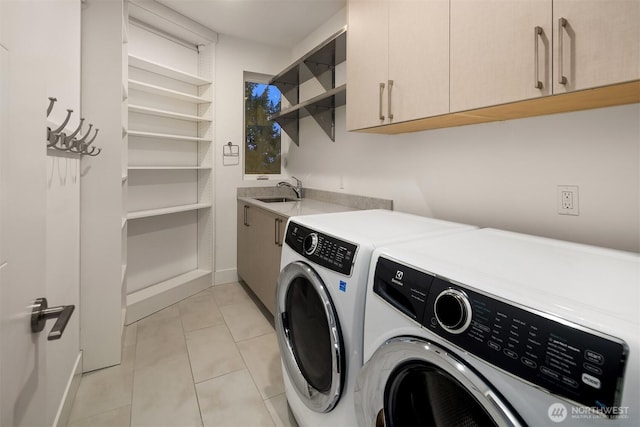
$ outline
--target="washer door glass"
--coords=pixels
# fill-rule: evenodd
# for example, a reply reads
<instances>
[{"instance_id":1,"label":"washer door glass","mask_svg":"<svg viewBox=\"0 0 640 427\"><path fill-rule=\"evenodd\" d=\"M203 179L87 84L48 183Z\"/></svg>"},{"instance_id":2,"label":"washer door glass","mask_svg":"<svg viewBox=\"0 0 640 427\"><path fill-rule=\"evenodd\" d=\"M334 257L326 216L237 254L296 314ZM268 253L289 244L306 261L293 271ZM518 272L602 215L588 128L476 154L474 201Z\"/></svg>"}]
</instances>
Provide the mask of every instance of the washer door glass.
<instances>
[{"instance_id":1,"label":"washer door glass","mask_svg":"<svg viewBox=\"0 0 640 427\"><path fill-rule=\"evenodd\" d=\"M306 406L317 412L328 412L337 404L342 392L344 380L344 346L336 312L328 291L321 279L310 266L302 262L293 262L283 269L278 280L276 296L276 333L284 367L299 396Z\"/></svg>"},{"instance_id":2,"label":"washer door glass","mask_svg":"<svg viewBox=\"0 0 640 427\"><path fill-rule=\"evenodd\" d=\"M390 426L474 426L497 426L484 409L464 386L449 374L436 366L431 364L415 361L400 367L392 373L387 384L384 401L386 424Z\"/></svg>"},{"instance_id":3,"label":"washer door glass","mask_svg":"<svg viewBox=\"0 0 640 427\"><path fill-rule=\"evenodd\" d=\"M379 348L361 370L358 376L355 392L355 404L359 425L384 426L390 427L395 426L519 426L524 424L508 403L473 369L446 349L425 340L411 337L398 337L388 341Z\"/></svg>"}]
</instances>

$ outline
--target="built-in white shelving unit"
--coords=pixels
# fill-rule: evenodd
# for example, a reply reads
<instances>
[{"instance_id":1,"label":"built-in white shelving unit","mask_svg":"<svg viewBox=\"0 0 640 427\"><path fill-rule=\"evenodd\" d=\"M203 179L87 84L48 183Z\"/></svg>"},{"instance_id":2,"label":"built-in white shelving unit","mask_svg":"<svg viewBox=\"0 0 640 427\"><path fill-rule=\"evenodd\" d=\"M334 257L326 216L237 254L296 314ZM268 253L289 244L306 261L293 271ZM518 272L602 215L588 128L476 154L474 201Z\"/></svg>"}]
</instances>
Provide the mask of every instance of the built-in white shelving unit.
<instances>
[{"instance_id":1,"label":"built-in white shelving unit","mask_svg":"<svg viewBox=\"0 0 640 427\"><path fill-rule=\"evenodd\" d=\"M128 36L131 47L128 57L128 122L127 209L127 323L133 322L210 286L213 282L213 105L213 43L194 44L191 49L169 41L166 33L148 31L148 27L138 25L138 20L132 20Z\"/></svg>"},{"instance_id":2,"label":"built-in white shelving unit","mask_svg":"<svg viewBox=\"0 0 640 427\"><path fill-rule=\"evenodd\" d=\"M126 207L128 172L128 70L126 65L129 43L128 12L129 2L106 2L98 0L87 0L82 11L82 116L91 117L99 130L102 151L99 157L84 156L81 160L81 273L81 347L83 351L83 371L87 372L121 363L121 349L126 309L128 212Z\"/></svg>"}]
</instances>

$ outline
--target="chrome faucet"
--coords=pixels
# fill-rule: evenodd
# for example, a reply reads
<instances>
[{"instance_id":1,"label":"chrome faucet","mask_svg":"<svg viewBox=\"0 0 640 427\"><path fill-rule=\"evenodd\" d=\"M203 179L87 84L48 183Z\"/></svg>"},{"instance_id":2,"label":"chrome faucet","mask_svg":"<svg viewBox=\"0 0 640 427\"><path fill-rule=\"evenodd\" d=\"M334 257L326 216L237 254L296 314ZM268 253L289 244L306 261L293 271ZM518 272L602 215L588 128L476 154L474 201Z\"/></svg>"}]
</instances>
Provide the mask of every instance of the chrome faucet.
<instances>
[{"instance_id":1,"label":"chrome faucet","mask_svg":"<svg viewBox=\"0 0 640 427\"><path fill-rule=\"evenodd\" d=\"M296 186L294 186L286 181L282 181L277 184L277 187L288 187L292 189L295 193L297 198L300 199L302 198L302 194L303 190L302 185L302 181L296 178L297 177L291 177L296 180Z\"/></svg>"}]
</instances>

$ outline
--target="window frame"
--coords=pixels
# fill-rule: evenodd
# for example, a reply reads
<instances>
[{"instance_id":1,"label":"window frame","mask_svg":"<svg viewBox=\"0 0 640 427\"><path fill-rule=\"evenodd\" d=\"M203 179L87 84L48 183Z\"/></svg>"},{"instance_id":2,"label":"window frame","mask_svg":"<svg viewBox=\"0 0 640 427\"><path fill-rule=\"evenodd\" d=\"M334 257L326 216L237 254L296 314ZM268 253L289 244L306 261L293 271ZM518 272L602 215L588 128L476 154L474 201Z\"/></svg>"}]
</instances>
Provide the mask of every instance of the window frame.
<instances>
[{"instance_id":1,"label":"window frame","mask_svg":"<svg viewBox=\"0 0 640 427\"><path fill-rule=\"evenodd\" d=\"M285 160L287 155L291 140L281 127L280 139L280 162L280 174L259 174L247 173L245 168L246 166L246 119L245 115L246 111L246 106L244 97L246 82L250 82L262 84L269 84L270 79L274 76L265 74L245 71L242 86L242 139L242 170L243 180L248 181L268 181L285 179L289 177L285 172ZM286 101L284 97L281 94L281 101Z\"/></svg>"}]
</instances>

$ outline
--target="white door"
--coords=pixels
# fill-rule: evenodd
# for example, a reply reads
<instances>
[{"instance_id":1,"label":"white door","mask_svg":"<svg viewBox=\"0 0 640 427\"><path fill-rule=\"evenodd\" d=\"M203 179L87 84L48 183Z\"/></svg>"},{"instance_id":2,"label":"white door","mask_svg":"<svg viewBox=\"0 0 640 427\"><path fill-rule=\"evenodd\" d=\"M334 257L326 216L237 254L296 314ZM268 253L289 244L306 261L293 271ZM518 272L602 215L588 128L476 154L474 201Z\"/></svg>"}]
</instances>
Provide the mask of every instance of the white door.
<instances>
[{"instance_id":1,"label":"white door","mask_svg":"<svg viewBox=\"0 0 640 427\"><path fill-rule=\"evenodd\" d=\"M31 80L29 75L44 65L36 54L35 40L24 34L24 41L16 41L20 33L19 22L28 22L30 11L20 2L8 2L3 13L2 27L8 26L8 49L2 49L1 100L3 117L0 133L0 158L2 174L0 201L2 208L0 228L0 282L1 320L0 385L1 413L0 426L42 426L46 424L46 362L47 342L45 334L33 335L30 329L31 305L36 298L45 296L45 237L46 229L44 213L46 209L46 153L43 141L45 125L42 103L34 103L44 92L45 81L35 78ZM36 19L30 25L44 25Z\"/></svg>"},{"instance_id":2,"label":"white door","mask_svg":"<svg viewBox=\"0 0 640 427\"><path fill-rule=\"evenodd\" d=\"M57 18L52 17L51 8L71 3L52 0L41 2L0 0L0 307L0 426L41 426L52 425L63 390L53 390L60 370L59 355L63 346L69 345L68 329L59 341L48 341L47 336L56 319L48 320L43 331L36 334L31 332L31 312L34 299L47 296L51 306L72 303L50 296L52 282L47 274L47 218L52 212L46 202L53 197L48 190L47 171L52 169L47 154L45 139L47 98L52 68L65 60L65 56L52 58L50 46L55 40ZM69 361L65 360L66 377L69 378ZM70 259L77 257L78 253L67 253Z\"/></svg>"}]
</instances>

